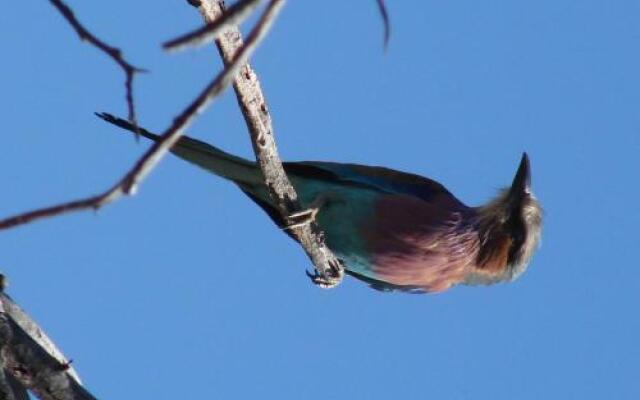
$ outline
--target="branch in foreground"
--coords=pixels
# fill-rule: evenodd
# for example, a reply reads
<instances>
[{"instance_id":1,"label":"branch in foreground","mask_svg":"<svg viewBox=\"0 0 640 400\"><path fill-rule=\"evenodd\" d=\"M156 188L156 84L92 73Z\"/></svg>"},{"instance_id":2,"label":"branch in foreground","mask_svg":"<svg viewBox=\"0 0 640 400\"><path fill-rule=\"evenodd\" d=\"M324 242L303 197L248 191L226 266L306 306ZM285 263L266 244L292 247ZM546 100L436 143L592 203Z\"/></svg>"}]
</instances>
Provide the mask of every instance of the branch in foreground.
<instances>
[{"instance_id":1,"label":"branch in foreground","mask_svg":"<svg viewBox=\"0 0 640 400\"><path fill-rule=\"evenodd\" d=\"M74 211L89 209L97 209L116 200L126 194L130 195L135 193L137 186L152 170L160 160L179 139L188 126L203 109L229 85L241 67L248 59L265 35L280 9L283 2L279 1L274 6L267 9L259 23L254 28L250 34L246 44L240 48L229 64L212 81L200 94L179 116L175 118L171 126L161 135L161 139L152 146L127 174L114 186L102 194L84 199L29 212L8 218L0 221L0 229L5 229L30 222L39 219L55 216Z\"/></svg>"},{"instance_id":2,"label":"branch in foreground","mask_svg":"<svg viewBox=\"0 0 640 400\"><path fill-rule=\"evenodd\" d=\"M82 385L76 373L68 361L36 323L0 289L0 345L1 351L0 366L10 387L9 396L3 398L25 399L26 389L33 391L41 400L92 400L96 399ZM1 394L5 395L6 385L0 385ZM0 275L0 279L4 280L4 276Z\"/></svg>"},{"instance_id":3,"label":"branch in foreground","mask_svg":"<svg viewBox=\"0 0 640 400\"><path fill-rule=\"evenodd\" d=\"M76 32L82 41L86 41L102 51L115 61L123 70L125 74L126 99L128 111L128 118L132 123L136 124L136 116L133 95L133 81L135 73L144 72L144 70L135 67L123 58L121 50L107 44L98 38L85 28L78 20L71 9L65 3L60 0L49 0L58 10Z\"/></svg>"},{"instance_id":4,"label":"branch in foreground","mask_svg":"<svg viewBox=\"0 0 640 400\"><path fill-rule=\"evenodd\" d=\"M205 44L212 41L223 31L243 22L248 16L257 6L261 0L241 0L224 10L223 16L206 24L206 25L172 40L168 41L163 44L164 49L170 51L178 51L190 46L196 46Z\"/></svg>"},{"instance_id":5,"label":"branch in foreground","mask_svg":"<svg viewBox=\"0 0 640 400\"><path fill-rule=\"evenodd\" d=\"M385 5L384 0L377 0L379 11L383 20L384 30L384 48L387 49L389 42L391 33L390 22L388 12Z\"/></svg>"},{"instance_id":6,"label":"branch in foreground","mask_svg":"<svg viewBox=\"0 0 640 400\"><path fill-rule=\"evenodd\" d=\"M261 0L240 0L228 8L223 10L224 14L219 18L207 23L206 25L183 35L179 37L168 41L163 44L163 48L168 51L179 51L191 46L198 46L203 45L212 41L223 31L235 25L238 25L244 21L251 11L255 9ZM383 22L384 34L384 48L387 49L390 40L391 32L391 28L389 14L384 0L376 0L379 12ZM187 0L193 7L200 7L203 3L199 0L195 2L191 0Z\"/></svg>"},{"instance_id":7,"label":"branch in foreground","mask_svg":"<svg viewBox=\"0 0 640 400\"><path fill-rule=\"evenodd\" d=\"M247 63L242 69L240 74L235 78L234 89L249 131L255 155L264 177L265 183L270 195L284 219L288 221L292 214L300 211L298 196L285 173L276 147L271 120L266 102L256 75ZM312 278L317 285L327 288L334 287L340 283L344 274L343 266L336 256L329 250L324 241L324 235L315 222L294 226L291 231L301 244L315 267L316 271ZM216 44L225 64L233 60L236 53L242 46L242 37L237 27L232 27L216 38ZM199 10L207 23L211 23L224 16L224 6L222 0L201 0ZM268 7L272 7L281 1L271 0Z\"/></svg>"}]
</instances>

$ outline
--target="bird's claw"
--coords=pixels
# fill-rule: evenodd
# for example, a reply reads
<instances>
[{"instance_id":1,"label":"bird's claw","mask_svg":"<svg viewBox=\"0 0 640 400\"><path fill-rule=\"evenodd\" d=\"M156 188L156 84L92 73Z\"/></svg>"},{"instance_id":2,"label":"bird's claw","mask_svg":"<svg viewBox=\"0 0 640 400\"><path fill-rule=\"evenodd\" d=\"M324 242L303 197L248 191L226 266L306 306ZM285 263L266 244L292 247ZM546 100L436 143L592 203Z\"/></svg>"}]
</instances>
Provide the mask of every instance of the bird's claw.
<instances>
[{"instance_id":1,"label":"bird's claw","mask_svg":"<svg viewBox=\"0 0 640 400\"><path fill-rule=\"evenodd\" d=\"M323 289L330 289L336 287L340 283L340 279L336 278L326 278L319 274L315 271L312 273L308 271L304 271L313 284Z\"/></svg>"},{"instance_id":2,"label":"bird's claw","mask_svg":"<svg viewBox=\"0 0 640 400\"><path fill-rule=\"evenodd\" d=\"M342 280L344 276L344 268L339 260L336 260L329 263L329 269L320 273L316 270L312 272L305 270L306 274L312 282L314 284L319 287L323 289L330 289L334 288L339 285Z\"/></svg>"}]
</instances>

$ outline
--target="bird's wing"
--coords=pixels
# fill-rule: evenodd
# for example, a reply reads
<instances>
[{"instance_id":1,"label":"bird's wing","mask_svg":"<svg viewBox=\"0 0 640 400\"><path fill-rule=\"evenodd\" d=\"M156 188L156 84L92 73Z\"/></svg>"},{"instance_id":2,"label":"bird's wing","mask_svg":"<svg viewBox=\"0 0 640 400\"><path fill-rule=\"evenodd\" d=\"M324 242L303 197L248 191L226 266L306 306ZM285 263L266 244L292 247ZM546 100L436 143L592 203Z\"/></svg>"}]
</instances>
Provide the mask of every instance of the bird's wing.
<instances>
[{"instance_id":1,"label":"bird's wing","mask_svg":"<svg viewBox=\"0 0 640 400\"><path fill-rule=\"evenodd\" d=\"M408 194L422 199L429 202L436 196L442 194L454 197L442 184L428 178L413 174L382 167L326 162L304 161L306 162L289 162L284 164L287 173L303 178L326 181L364 187L391 194Z\"/></svg>"},{"instance_id":2,"label":"bird's wing","mask_svg":"<svg viewBox=\"0 0 640 400\"><path fill-rule=\"evenodd\" d=\"M292 174L304 179L321 180L341 184L364 187L391 194L399 193L412 195L430 202L433 196L440 194L452 195L439 182L417 175L380 167L328 162L306 162L285 162L284 166L288 174ZM254 183L262 178L254 163L227 153L202 141L183 136L171 151L178 156L205 169L239 183L249 181ZM142 136L157 142L159 136L140 127L133 126L130 122L107 113L97 113L96 115L104 120L129 131L137 132Z\"/></svg>"}]
</instances>

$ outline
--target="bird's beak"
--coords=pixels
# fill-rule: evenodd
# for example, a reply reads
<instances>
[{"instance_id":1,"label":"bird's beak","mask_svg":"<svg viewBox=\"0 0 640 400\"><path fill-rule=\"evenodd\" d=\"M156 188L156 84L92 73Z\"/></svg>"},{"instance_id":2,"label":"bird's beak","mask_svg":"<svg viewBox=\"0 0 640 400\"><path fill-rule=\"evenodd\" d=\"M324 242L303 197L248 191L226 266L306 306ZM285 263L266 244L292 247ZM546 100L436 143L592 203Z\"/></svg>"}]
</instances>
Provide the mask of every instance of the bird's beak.
<instances>
[{"instance_id":1,"label":"bird's beak","mask_svg":"<svg viewBox=\"0 0 640 400\"><path fill-rule=\"evenodd\" d=\"M517 198L525 194L530 194L531 177L530 164L528 156L526 152L524 152L519 166L511 187L510 192L511 197L515 197Z\"/></svg>"}]
</instances>

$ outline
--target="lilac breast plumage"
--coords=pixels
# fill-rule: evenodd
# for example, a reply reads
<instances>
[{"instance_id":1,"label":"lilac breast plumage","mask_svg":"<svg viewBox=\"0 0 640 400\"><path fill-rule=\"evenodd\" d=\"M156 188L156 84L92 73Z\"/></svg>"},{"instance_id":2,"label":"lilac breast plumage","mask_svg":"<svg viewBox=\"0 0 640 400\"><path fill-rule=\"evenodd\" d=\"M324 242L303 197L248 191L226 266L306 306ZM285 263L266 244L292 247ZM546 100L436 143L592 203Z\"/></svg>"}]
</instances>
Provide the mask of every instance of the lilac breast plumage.
<instances>
[{"instance_id":1,"label":"lilac breast plumage","mask_svg":"<svg viewBox=\"0 0 640 400\"><path fill-rule=\"evenodd\" d=\"M477 249L478 243L476 232L466 224L468 209L453 197L444 192L436 195L428 202L413 196L400 194L381 196L376 203L374 218L361 229L371 261L371 271L375 279L401 287L411 287L431 292L441 291L464 280Z\"/></svg>"}]
</instances>

